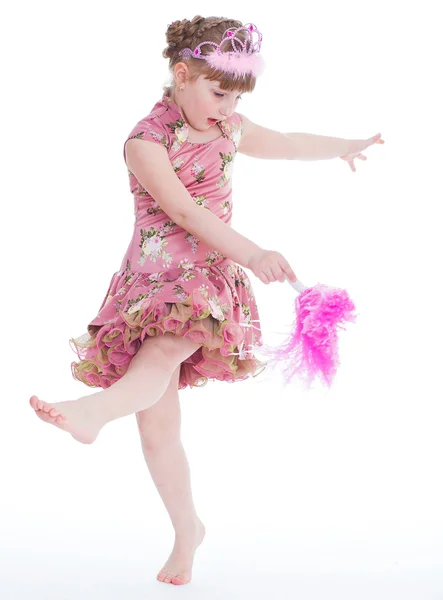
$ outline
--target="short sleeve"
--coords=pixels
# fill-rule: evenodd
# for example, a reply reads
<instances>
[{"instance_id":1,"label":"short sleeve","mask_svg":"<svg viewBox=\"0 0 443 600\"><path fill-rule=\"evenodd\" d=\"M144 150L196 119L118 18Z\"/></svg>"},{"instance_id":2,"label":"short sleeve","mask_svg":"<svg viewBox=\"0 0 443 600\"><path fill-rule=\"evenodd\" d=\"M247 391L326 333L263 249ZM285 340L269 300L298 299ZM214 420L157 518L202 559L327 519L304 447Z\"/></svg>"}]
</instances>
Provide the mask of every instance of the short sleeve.
<instances>
[{"instance_id":1,"label":"short sleeve","mask_svg":"<svg viewBox=\"0 0 443 600\"><path fill-rule=\"evenodd\" d=\"M225 134L230 138L234 145L237 152L243 133L243 122L240 113L233 113L229 118L225 120L220 123Z\"/></svg>"},{"instance_id":2,"label":"short sleeve","mask_svg":"<svg viewBox=\"0 0 443 600\"><path fill-rule=\"evenodd\" d=\"M126 164L126 154L125 150L126 142L132 139L141 139L147 141L156 142L164 146L169 152L171 140L171 133L169 129L162 119L160 114L156 115L151 114L137 123L128 136L124 143L123 152L123 156Z\"/></svg>"}]
</instances>

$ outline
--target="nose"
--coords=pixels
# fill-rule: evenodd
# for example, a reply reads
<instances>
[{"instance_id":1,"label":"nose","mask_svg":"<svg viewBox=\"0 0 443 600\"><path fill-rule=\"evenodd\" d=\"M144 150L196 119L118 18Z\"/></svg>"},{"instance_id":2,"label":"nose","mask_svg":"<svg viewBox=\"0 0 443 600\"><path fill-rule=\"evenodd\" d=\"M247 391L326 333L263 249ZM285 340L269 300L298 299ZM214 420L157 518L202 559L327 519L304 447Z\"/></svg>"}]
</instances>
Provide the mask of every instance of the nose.
<instances>
[{"instance_id":1,"label":"nose","mask_svg":"<svg viewBox=\"0 0 443 600\"><path fill-rule=\"evenodd\" d=\"M234 113L235 107L235 98L234 100L226 102L220 109L220 113L225 117L229 117L230 116Z\"/></svg>"}]
</instances>

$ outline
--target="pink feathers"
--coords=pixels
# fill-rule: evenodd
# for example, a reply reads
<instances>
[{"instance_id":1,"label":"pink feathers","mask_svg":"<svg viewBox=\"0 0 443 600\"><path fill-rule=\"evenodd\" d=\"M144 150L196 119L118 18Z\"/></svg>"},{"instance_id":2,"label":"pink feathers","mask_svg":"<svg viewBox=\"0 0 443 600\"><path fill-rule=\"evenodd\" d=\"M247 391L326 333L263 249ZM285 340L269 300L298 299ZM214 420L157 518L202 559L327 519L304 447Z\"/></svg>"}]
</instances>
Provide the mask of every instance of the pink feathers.
<instances>
[{"instance_id":1,"label":"pink feathers","mask_svg":"<svg viewBox=\"0 0 443 600\"><path fill-rule=\"evenodd\" d=\"M244 52L227 52L219 54L215 51L206 56L207 62L213 67L221 71L231 73L239 77L252 73L255 77L263 72L264 66L263 60L261 56L257 54Z\"/></svg>"},{"instance_id":2,"label":"pink feathers","mask_svg":"<svg viewBox=\"0 0 443 600\"><path fill-rule=\"evenodd\" d=\"M285 344L276 349L265 349L265 353L277 364L285 364L286 384L295 376L299 376L303 379L309 388L317 373L326 385L330 387L339 365L337 338L337 328L345 329L341 325L344 321L355 322L356 316L353 312L355 308L346 291L318 284L312 288L308 288L297 297L295 302L296 318L289 338Z\"/></svg>"}]
</instances>

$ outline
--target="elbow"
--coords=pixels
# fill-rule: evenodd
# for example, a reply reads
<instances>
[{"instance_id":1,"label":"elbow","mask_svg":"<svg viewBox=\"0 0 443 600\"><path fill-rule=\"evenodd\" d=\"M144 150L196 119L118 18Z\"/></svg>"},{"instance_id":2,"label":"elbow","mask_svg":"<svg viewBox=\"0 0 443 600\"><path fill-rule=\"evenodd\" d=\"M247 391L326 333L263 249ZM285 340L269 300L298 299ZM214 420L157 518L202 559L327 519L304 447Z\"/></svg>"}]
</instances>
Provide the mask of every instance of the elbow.
<instances>
[{"instance_id":1,"label":"elbow","mask_svg":"<svg viewBox=\"0 0 443 600\"><path fill-rule=\"evenodd\" d=\"M185 230L190 231L189 228L190 226L192 229L192 223L195 219L195 212L200 209L196 204L192 204L192 205L188 207L184 210L183 209L176 213L174 220L175 223Z\"/></svg>"},{"instance_id":2,"label":"elbow","mask_svg":"<svg viewBox=\"0 0 443 600\"><path fill-rule=\"evenodd\" d=\"M177 225L183 229L185 229L185 216L182 214L184 213L179 213L172 218L173 222Z\"/></svg>"},{"instance_id":3,"label":"elbow","mask_svg":"<svg viewBox=\"0 0 443 600\"><path fill-rule=\"evenodd\" d=\"M183 229L187 230L187 226L189 222L189 213L185 211L181 211L177 213L176 213L174 217L172 219L177 225Z\"/></svg>"}]
</instances>

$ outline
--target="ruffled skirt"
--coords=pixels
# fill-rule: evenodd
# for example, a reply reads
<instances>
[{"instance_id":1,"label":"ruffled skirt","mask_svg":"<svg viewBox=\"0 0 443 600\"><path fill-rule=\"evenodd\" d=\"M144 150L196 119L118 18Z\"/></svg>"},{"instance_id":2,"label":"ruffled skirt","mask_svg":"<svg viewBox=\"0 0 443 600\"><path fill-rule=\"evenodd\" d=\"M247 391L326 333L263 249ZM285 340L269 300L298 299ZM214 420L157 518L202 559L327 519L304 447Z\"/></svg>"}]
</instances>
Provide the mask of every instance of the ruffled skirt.
<instances>
[{"instance_id":1,"label":"ruffled skirt","mask_svg":"<svg viewBox=\"0 0 443 600\"><path fill-rule=\"evenodd\" d=\"M178 389L204 386L209 379L232 382L258 376L268 365L254 357L254 349L262 345L258 311L249 279L241 267L227 259L218 264L207 267L178 268L159 273L143 273L126 270L114 274L97 316L87 327L88 333L70 340L71 347L78 354L79 362L72 362L71 367L73 377L91 387L108 388L125 374L133 357L147 337L152 337L169 332L181 337L188 337L201 344L199 349L181 364Z\"/></svg>"}]
</instances>

